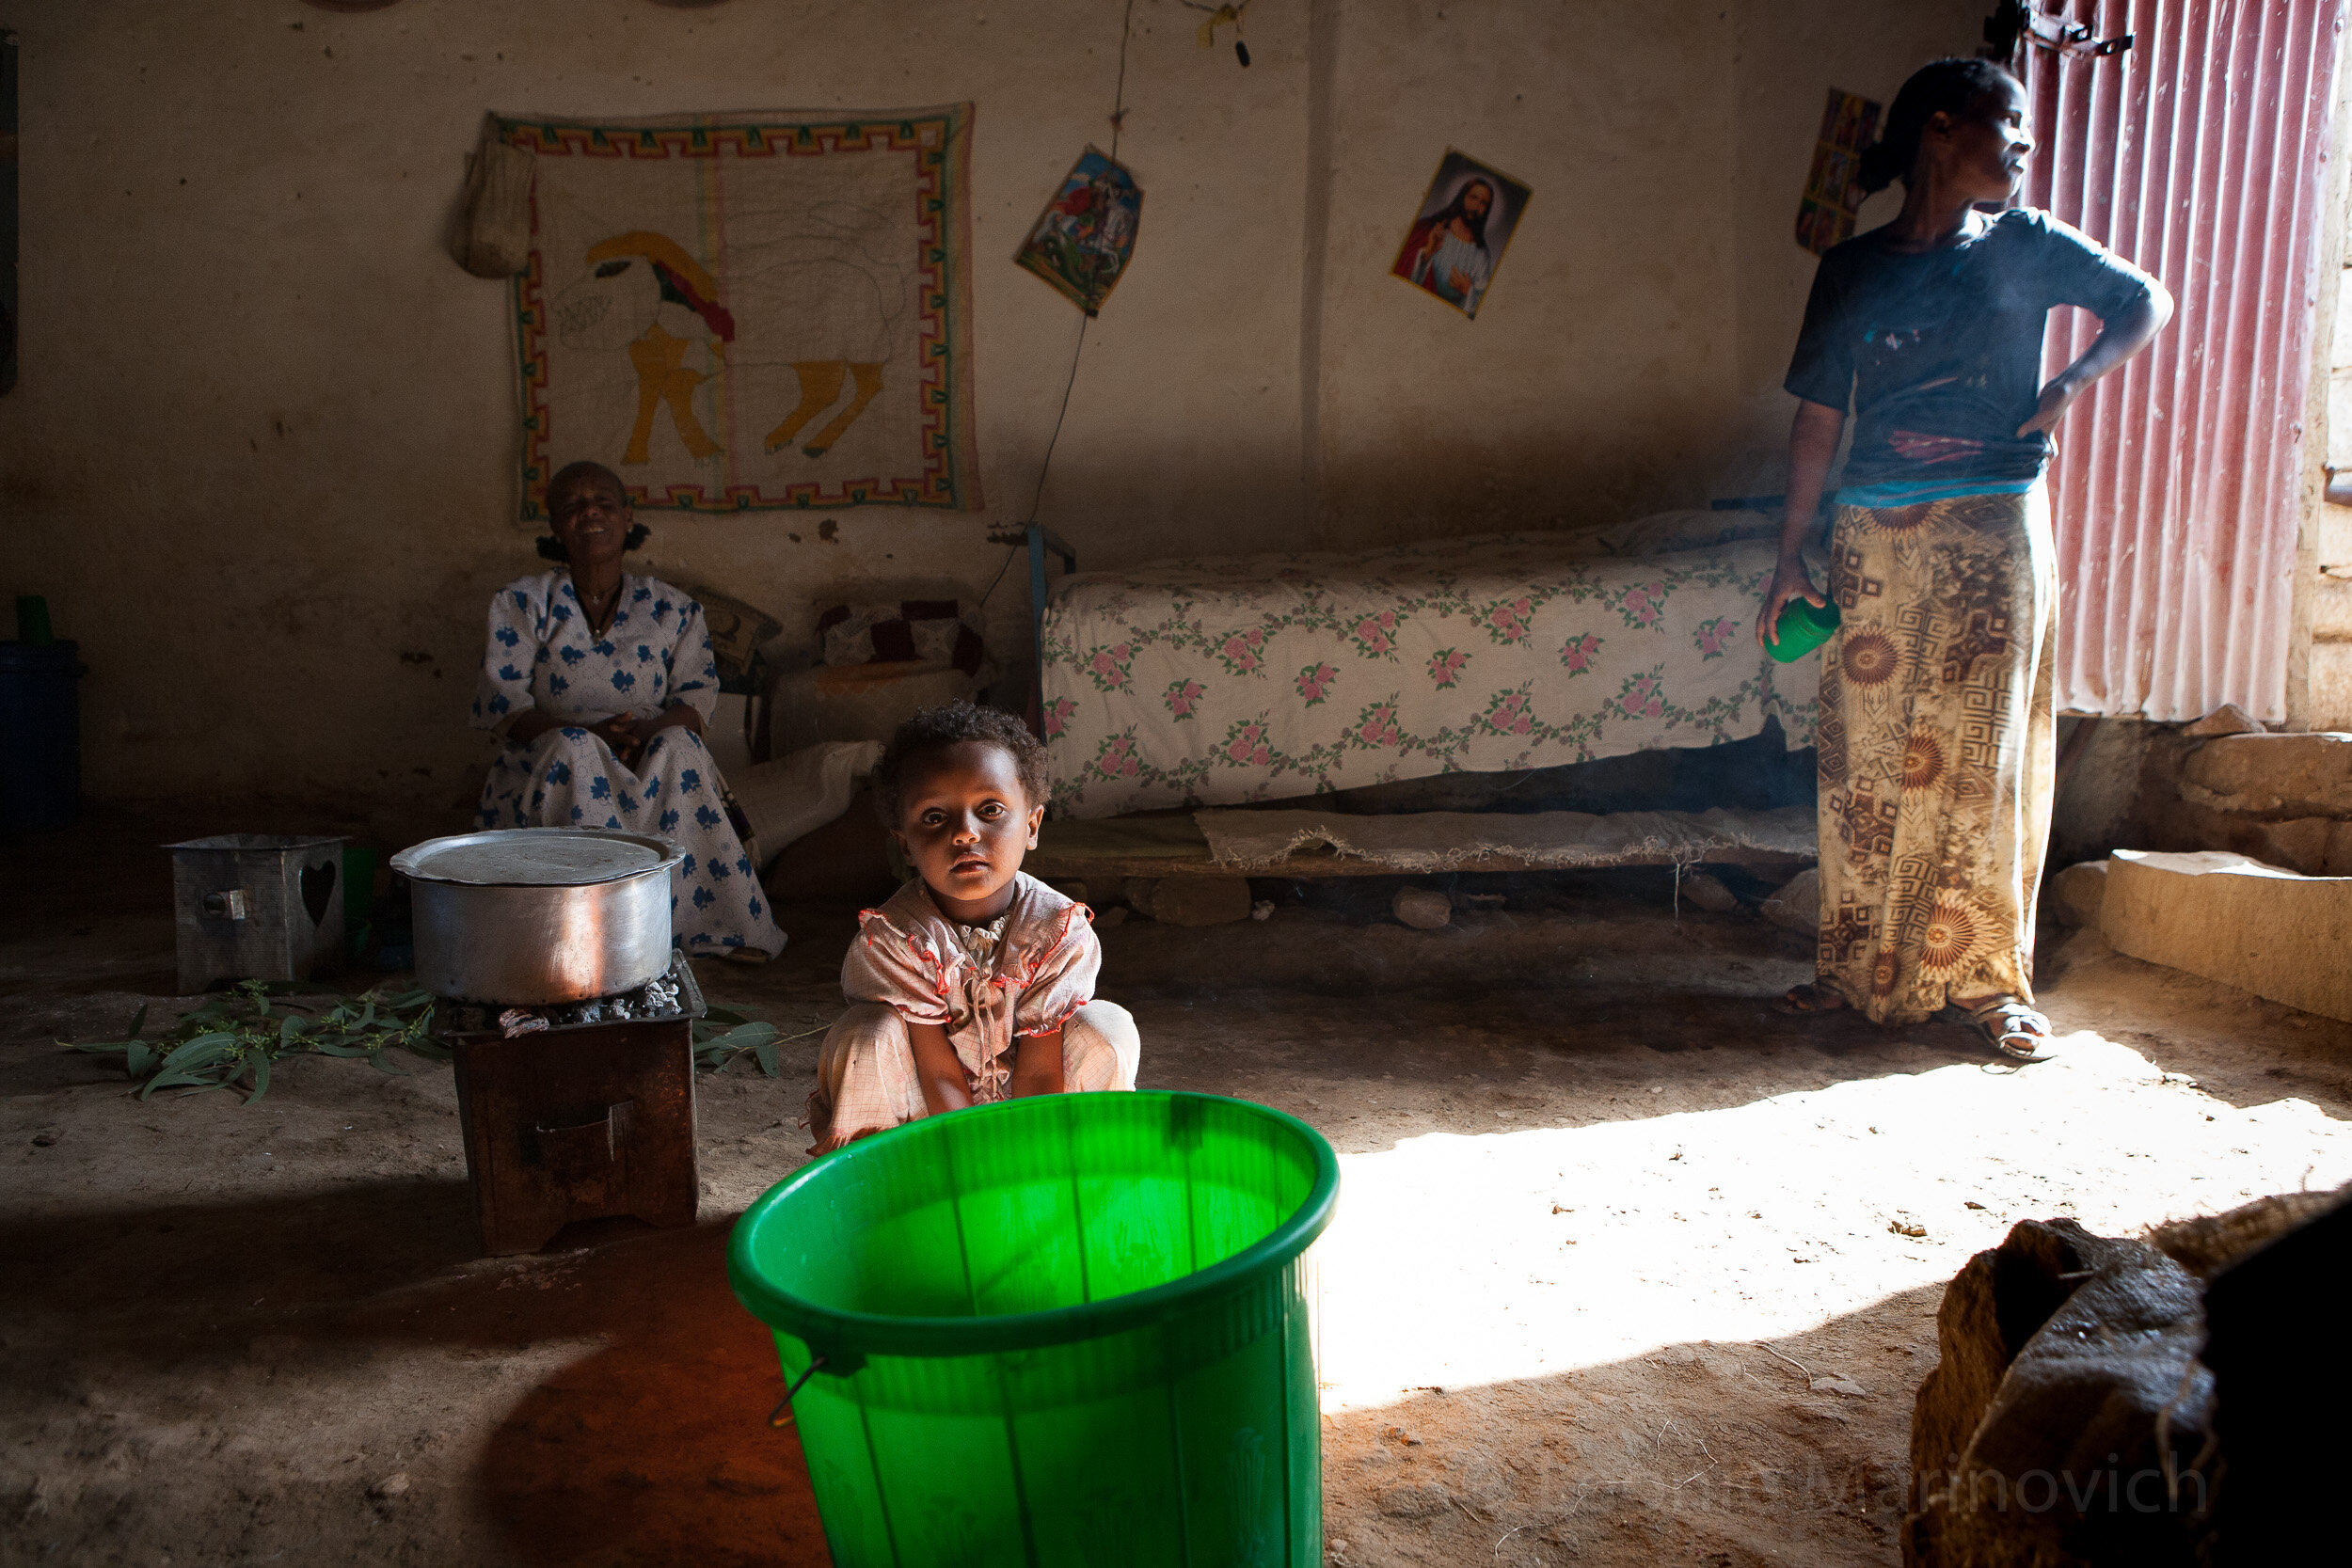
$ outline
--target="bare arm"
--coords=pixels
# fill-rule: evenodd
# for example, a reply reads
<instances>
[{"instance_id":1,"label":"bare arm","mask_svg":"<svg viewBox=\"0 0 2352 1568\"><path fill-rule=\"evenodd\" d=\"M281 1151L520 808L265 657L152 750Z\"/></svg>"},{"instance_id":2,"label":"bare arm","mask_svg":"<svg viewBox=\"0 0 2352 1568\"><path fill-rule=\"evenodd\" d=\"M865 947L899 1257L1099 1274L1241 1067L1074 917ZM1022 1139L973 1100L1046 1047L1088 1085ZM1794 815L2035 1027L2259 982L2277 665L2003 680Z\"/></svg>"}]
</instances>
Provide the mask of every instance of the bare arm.
<instances>
[{"instance_id":1,"label":"bare arm","mask_svg":"<svg viewBox=\"0 0 2352 1568\"><path fill-rule=\"evenodd\" d=\"M2082 356L2042 388L2035 415L2018 429L2019 437L2056 427L2073 402L2100 378L2139 353L2169 320L2174 308L2171 296L2160 284L2152 283L2152 293L2102 324L2102 331Z\"/></svg>"},{"instance_id":2,"label":"bare arm","mask_svg":"<svg viewBox=\"0 0 2352 1568\"><path fill-rule=\"evenodd\" d=\"M1062 1030L1058 1029L1048 1035L1022 1037L1015 1040L1016 1055L1009 1089L1012 1098L1063 1093L1065 1088Z\"/></svg>"},{"instance_id":3,"label":"bare arm","mask_svg":"<svg viewBox=\"0 0 2352 1568\"><path fill-rule=\"evenodd\" d=\"M1759 645L1770 647L1777 642L1777 621L1787 602L1800 595L1818 608L1827 602L1814 587L1801 558L1803 546L1813 528L1827 473L1843 432L1845 415L1838 409L1801 399L1790 435L1790 467L1778 560L1756 629Z\"/></svg>"},{"instance_id":4,"label":"bare arm","mask_svg":"<svg viewBox=\"0 0 2352 1568\"><path fill-rule=\"evenodd\" d=\"M962 1065L942 1025L908 1022L907 1027L918 1079L928 1112L934 1116L971 1105Z\"/></svg>"},{"instance_id":5,"label":"bare arm","mask_svg":"<svg viewBox=\"0 0 2352 1568\"><path fill-rule=\"evenodd\" d=\"M705 734L704 719L698 709L682 700L669 705L659 718L643 726L642 738L648 740L662 728L682 727L700 736Z\"/></svg>"}]
</instances>

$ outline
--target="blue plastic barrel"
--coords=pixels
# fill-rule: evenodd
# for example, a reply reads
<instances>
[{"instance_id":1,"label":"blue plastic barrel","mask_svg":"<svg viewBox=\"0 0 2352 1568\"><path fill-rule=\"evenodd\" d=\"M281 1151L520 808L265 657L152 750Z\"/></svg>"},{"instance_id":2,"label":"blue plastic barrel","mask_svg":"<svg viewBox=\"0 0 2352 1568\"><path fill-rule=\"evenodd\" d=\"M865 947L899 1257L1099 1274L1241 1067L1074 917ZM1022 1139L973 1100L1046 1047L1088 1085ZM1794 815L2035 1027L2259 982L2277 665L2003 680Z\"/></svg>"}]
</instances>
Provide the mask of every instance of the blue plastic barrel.
<instances>
[{"instance_id":1,"label":"blue plastic barrel","mask_svg":"<svg viewBox=\"0 0 2352 1568\"><path fill-rule=\"evenodd\" d=\"M77 679L87 671L79 662L77 642L62 641L43 645L0 641L0 756L8 760L0 769L0 833L22 835L71 825L77 816L80 783Z\"/></svg>"}]
</instances>

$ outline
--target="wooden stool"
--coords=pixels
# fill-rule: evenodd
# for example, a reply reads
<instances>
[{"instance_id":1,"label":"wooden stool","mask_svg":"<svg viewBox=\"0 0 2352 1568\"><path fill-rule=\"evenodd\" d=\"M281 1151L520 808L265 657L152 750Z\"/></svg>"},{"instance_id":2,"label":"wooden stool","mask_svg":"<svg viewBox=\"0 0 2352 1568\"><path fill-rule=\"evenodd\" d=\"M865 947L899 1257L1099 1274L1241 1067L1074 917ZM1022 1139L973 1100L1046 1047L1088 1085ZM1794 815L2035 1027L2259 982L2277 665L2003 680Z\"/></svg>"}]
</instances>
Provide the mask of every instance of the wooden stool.
<instances>
[{"instance_id":1,"label":"wooden stool","mask_svg":"<svg viewBox=\"0 0 2352 1568\"><path fill-rule=\"evenodd\" d=\"M485 1032L451 1039L469 1173L476 1198L485 1255L497 1256L537 1251L572 1221L629 1214L659 1227L688 1227L697 1218L698 1188L691 1022L680 1018L563 1026L510 1038Z\"/></svg>"}]
</instances>

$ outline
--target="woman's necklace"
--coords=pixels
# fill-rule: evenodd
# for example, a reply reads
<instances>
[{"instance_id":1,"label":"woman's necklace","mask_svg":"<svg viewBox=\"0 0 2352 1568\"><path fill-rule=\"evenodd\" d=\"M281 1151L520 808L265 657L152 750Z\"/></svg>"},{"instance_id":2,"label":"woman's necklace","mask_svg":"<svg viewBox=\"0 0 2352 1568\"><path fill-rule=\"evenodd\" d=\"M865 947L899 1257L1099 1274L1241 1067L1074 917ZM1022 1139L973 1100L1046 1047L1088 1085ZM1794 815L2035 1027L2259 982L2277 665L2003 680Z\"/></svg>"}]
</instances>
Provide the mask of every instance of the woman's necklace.
<instances>
[{"instance_id":1,"label":"woman's necklace","mask_svg":"<svg viewBox=\"0 0 2352 1568\"><path fill-rule=\"evenodd\" d=\"M609 628L612 611L616 607L621 585L618 580L601 594L591 594L575 579L573 586L592 631L599 634Z\"/></svg>"}]
</instances>

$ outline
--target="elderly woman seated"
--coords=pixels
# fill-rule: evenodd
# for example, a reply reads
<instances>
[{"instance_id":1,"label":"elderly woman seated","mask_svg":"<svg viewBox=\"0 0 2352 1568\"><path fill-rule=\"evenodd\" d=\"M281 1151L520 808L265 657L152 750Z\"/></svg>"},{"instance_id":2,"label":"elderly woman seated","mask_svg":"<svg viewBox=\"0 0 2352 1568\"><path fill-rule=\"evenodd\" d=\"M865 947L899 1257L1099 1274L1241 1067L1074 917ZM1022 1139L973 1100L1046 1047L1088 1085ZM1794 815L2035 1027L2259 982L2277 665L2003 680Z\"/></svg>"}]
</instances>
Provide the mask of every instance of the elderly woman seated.
<instances>
[{"instance_id":1,"label":"elderly woman seated","mask_svg":"<svg viewBox=\"0 0 2352 1568\"><path fill-rule=\"evenodd\" d=\"M485 828L586 826L662 834L688 851L673 877L673 929L681 949L748 958L773 957L787 942L767 910L755 868L725 808L720 777L701 735L716 703L720 680L701 607L687 594L657 578L623 572L623 552L639 539L626 489L609 468L582 461L561 469L548 483L548 503L565 564L510 583L494 595L473 722L505 740L483 790L478 820Z\"/></svg>"}]
</instances>

